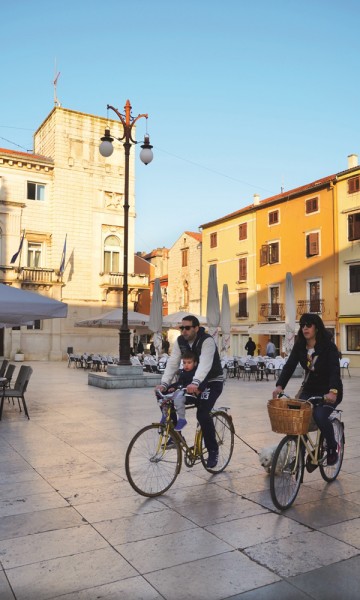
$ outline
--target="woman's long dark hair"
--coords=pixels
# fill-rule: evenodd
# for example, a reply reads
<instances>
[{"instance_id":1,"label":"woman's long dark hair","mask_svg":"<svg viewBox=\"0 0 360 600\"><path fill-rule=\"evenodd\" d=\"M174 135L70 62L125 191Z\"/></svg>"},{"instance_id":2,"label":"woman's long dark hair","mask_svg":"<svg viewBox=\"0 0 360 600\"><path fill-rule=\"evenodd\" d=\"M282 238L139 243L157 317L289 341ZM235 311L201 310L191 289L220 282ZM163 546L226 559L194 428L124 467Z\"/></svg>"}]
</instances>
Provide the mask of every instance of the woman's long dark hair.
<instances>
[{"instance_id":1,"label":"woman's long dark hair","mask_svg":"<svg viewBox=\"0 0 360 600\"><path fill-rule=\"evenodd\" d=\"M300 326L297 335L296 340L296 344L302 346L306 345L306 340L303 334L302 326L306 323L314 324L316 329L316 344L329 344L331 340L331 337L324 324L320 316L316 314L312 313L306 313L301 316L299 324Z\"/></svg>"}]
</instances>

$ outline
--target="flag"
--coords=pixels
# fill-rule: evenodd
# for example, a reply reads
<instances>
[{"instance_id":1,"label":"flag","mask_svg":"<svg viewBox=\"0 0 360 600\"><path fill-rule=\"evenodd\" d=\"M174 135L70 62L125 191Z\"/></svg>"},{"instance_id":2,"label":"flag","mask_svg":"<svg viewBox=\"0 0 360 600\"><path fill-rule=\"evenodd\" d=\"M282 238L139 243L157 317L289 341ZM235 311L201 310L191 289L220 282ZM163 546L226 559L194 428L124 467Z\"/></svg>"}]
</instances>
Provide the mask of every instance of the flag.
<instances>
[{"instance_id":1,"label":"flag","mask_svg":"<svg viewBox=\"0 0 360 600\"><path fill-rule=\"evenodd\" d=\"M11 259L10 264L14 264L16 261L21 252L24 240L25 234L25 230L23 230L23 232L18 250L13 256Z\"/></svg>"},{"instance_id":2,"label":"flag","mask_svg":"<svg viewBox=\"0 0 360 600\"><path fill-rule=\"evenodd\" d=\"M59 267L60 274L64 274L63 273L65 269L66 251L67 238L67 234L66 234L64 242L63 250L61 259L60 268Z\"/></svg>"}]
</instances>

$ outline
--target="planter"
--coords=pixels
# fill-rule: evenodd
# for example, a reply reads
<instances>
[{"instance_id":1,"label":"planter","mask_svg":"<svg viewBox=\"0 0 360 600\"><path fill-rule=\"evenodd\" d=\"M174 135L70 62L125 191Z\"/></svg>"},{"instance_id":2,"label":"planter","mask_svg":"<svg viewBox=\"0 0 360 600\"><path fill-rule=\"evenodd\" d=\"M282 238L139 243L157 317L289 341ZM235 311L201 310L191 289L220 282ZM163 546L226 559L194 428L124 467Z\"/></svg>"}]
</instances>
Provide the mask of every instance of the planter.
<instances>
[{"instance_id":1,"label":"planter","mask_svg":"<svg viewBox=\"0 0 360 600\"><path fill-rule=\"evenodd\" d=\"M22 353L15 353L14 358L15 362L23 362L24 360L24 354Z\"/></svg>"}]
</instances>

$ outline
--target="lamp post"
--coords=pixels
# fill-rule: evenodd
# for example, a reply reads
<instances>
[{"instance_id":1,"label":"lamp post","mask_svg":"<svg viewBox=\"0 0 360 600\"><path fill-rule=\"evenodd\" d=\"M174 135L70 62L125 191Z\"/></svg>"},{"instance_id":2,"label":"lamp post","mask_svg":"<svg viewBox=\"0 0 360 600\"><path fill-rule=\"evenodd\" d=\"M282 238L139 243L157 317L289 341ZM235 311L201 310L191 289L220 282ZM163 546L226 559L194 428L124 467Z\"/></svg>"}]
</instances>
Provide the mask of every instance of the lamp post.
<instances>
[{"instance_id":1,"label":"lamp post","mask_svg":"<svg viewBox=\"0 0 360 600\"><path fill-rule=\"evenodd\" d=\"M130 365L130 332L128 324L128 239L129 195L129 165L130 151L132 144L137 144L136 140L132 136L132 129L136 122L141 118L148 118L148 114L139 114L136 118L132 118L130 101L127 100L124 108L125 114L121 114L119 110L109 105L106 107L116 113L120 120L123 127L123 133L122 137L116 139L123 142L125 153L124 194L124 245L123 268L123 304L122 323L120 328L119 351L120 365ZM104 157L109 157L113 152L113 139L110 135L110 130L106 129L99 148L100 154ZM144 164L149 164L153 158L152 148L148 133L144 137L144 142L141 147L140 158Z\"/></svg>"}]
</instances>

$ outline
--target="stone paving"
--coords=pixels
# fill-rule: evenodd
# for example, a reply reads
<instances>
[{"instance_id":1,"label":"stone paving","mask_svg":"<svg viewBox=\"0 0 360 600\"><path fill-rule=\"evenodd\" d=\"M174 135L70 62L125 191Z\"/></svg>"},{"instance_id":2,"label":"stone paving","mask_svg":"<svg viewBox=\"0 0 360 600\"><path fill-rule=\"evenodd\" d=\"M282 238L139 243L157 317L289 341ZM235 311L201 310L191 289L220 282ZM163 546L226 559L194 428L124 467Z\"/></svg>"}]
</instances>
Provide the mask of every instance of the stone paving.
<instances>
[{"instance_id":1,"label":"stone paving","mask_svg":"<svg viewBox=\"0 0 360 600\"><path fill-rule=\"evenodd\" d=\"M317 471L306 476L295 504L282 515L273 508L269 493L269 477L259 464L257 454L237 438L231 464L224 473L213 477L199 465L190 470L184 466L173 487L158 499L147 499L136 494L127 482L124 470L124 456L129 440L139 428L158 419L159 412L151 389L109 390L87 386L87 372L68 368L66 364L33 362L34 371L27 394L30 422L14 405L6 403L0 427L0 600L41 600L56 598L67 600L124 599L161 600L288 600L356 600L360 594L360 437L359 377L344 377L345 397L343 403L346 432L346 448L342 471L337 482L326 484ZM279 441L281 436L271 431L266 405L275 381L247 382L229 379L218 404L230 406L237 433L257 450ZM301 380L293 379L287 388L294 394ZM186 437L192 438L194 427L192 422L185 430Z\"/></svg>"}]
</instances>

